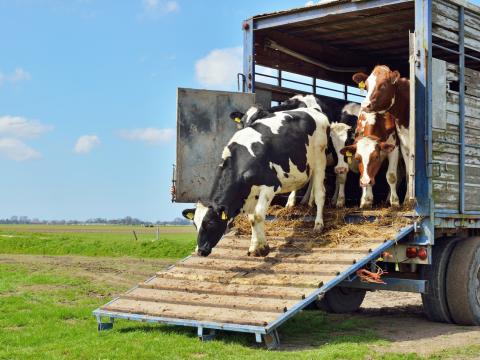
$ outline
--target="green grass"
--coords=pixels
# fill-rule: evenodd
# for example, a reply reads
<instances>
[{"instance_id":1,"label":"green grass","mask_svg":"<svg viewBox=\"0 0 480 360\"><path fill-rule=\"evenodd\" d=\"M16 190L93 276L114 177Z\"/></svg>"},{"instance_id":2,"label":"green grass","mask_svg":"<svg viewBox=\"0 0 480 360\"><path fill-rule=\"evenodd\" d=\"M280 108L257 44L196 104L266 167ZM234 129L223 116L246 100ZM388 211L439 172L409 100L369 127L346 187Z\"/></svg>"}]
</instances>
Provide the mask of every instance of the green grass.
<instances>
[{"instance_id":1,"label":"green grass","mask_svg":"<svg viewBox=\"0 0 480 360\"><path fill-rule=\"evenodd\" d=\"M174 259L184 257L193 251L195 247L196 234L192 232L176 233L160 232L159 241L154 233L137 233L138 241L134 238L133 233L38 233L15 231L0 231L0 253L21 254L56 255L73 255L119 257L124 256L148 258L159 258Z\"/></svg>"}]
</instances>

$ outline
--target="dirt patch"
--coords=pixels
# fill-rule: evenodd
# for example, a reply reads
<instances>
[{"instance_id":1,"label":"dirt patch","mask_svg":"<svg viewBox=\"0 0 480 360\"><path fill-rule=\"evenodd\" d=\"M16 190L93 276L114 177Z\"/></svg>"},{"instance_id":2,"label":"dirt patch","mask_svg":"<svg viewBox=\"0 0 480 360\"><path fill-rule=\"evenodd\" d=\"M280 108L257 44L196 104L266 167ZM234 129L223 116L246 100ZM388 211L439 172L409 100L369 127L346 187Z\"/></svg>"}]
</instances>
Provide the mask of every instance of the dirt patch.
<instances>
[{"instance_id":1,"label":"dirt patch","mask_svg":"<svg viewBox=\"0 0 480 360\"><path fill-rule=\"evenodd\" d=\"M423 312L420 294L405 293L382 291L368 293L360 311L352 317L359 318L368 318L372 320L369 326L376 334L391 342L386 346L372 346L372 349L382 353L394 352L399 353L409 353L414 352L420 355L428 355L446 350L473 345L480 343L480 327L468 327L432 322L427 319Z\"/></svg>"},{"instance_id":2,"label":"dirt patch","mask_svg":"<svg viewBox=\"0 0 480 360\"><path fill-rule=\"evenodd\" d=\"M118 258L89 257L75 256L47 256L25 255L2 255L0 257L0 264L18 264L28 267L30 270L35 271L43 268L61 274L73 274L77 277L85 278L91 281L96 282L117 288L120 293L131 287L138 282L142 281L171 264L171 261L150 259Z\"/></svg>"}]
</instances>

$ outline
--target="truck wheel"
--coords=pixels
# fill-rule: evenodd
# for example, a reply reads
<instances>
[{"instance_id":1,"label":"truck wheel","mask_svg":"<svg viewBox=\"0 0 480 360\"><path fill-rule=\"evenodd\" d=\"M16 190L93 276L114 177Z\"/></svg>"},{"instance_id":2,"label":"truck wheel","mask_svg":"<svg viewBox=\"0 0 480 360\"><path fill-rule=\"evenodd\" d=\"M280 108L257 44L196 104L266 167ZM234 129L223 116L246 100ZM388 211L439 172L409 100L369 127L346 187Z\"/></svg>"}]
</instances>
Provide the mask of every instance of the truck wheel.
<instances>
[{"instance_id":1,"label":"truck wheel","mask_svg":"<svg viewBox=\"0 0 480 360\"><path fill-rule=\"evenodd\" d=\"M446 285L447 289L447 300L451 315L454 322L461 325L480 325L480 237L468 238L457 244L452 253L447 271Z\"/></svg>"},{"instance_id":2,"label":"truck wheel","mask_svg":"<svg viewBox=\"0 0 480 360\"><path fill-rule=\"evenodd\" d=\"M363 301L366 294L366 290L362 289L358 289L342 287L337 286L326 293L322 299L316 301L315 303L318 309L323 310L327 312L338 313L346 313L353 312L359 309Z\"/></svg>"},{"instance_id":3,"label":"truck wheel","mask_svg":"<svg viewBox=\"0 0 480 360\"><path fill-rule=\"evenodd\" d=\"M435 244L432 248L432 265L422 266L421 274L423 280L427 280L427 293L422 295L422 299L424 311L428 319L432 321L450 323L452 322L447 302L446 291L446 276L447 268L452 251L459 239L460 238L443 238L435 240Z\"/></svg>"}]
</instances>

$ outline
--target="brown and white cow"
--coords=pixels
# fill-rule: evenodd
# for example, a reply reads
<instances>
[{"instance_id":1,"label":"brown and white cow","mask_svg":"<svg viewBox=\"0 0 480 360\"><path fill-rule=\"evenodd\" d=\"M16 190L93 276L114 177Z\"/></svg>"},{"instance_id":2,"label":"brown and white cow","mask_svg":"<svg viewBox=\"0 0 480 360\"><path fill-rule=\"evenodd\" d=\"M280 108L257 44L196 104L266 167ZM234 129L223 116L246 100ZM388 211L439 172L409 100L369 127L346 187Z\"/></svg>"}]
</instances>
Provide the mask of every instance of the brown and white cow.
<instances>
[{"instance_id":1,"label":"brown and white cow","mask_svg":"<svg viewBox=\"0 0 480 360\"><path fill-rule=\"evenodd\" d=\"M399 206L399 201L397 190L397 174L399 155L399 150L395 128L395 118L388 113L368 113L362 110L358 119L356 136L353 144L345 147L340 152L347 157L353 157L358 164L358 168L360 173L360 185L363 191L360 206L362 208L370 207L373 203L373 195L372 188L375 183L375 178L383 162L388 159L387 181L390 187L390 196L389 201L392 206Z\"/></svg>"},{"instance_id":2,"label":"brown and white cow","mask_svg":"<svg viewBox=\"0 0 480 360\"><path fill-rule=\"evenodd\" d=\"M399 140L401 152L404 160L407 173L407 182L411 180L408 171L408 160L410 152L409 143L409 110L410 112L409 79L401 77L398 71L392 71L388 66L380 65L375 67L370 75L363 73L357 73L353 75L353 81L360 85L362 83L367 91L366 97L362 103L362 108L366 113L383 114L388 111L395 119L395 125Z\"/></svg>"}]
</instances>

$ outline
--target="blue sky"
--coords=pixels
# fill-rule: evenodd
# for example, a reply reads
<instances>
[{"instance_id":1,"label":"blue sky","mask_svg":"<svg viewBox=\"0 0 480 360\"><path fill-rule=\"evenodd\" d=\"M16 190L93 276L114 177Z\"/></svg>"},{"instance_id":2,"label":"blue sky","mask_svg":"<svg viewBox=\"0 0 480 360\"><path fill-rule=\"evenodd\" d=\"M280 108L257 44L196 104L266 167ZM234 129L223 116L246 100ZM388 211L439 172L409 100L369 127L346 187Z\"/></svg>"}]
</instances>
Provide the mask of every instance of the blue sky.
<instances>
[{"instance_id":1,"label":"blue sky","mask_svg":"<svg viewBox=\"0 0 480 360\"><path fill-rule=\"evenodd\" d=\"M23 215L45 219L84 219L92 217L116 218L129 215L149 220L167 220L179 216L183 205L171 205L169 193L171 166L175 158L175 137L176 87L188 87L218 89L235 89L235 73L241 65L242 21L255 14L305 5L306 0L245 0L241 1L195 0L131 0L127 1L95 0L0 0L0 217Z\"/></svg>"},{"instance_id":2,"label":"blue sky","mask_svg":"<svg viewBox=\"0 0 480 360\"><path fill-rule=\"evenodd\" d=\"M180 215L181 205L171 205L169 193L171 166L175 158L175 135L176 87L218 88L233 88L236 69L242 61L236 58L242 44L241 24L244 19L258 13L303 5L305 1L253 0L236 2L205 0L147 0L114 1L76 0L0 0L0 169L0 217L23 215L45 219L136 216L148 220L168 220ZM224 71L233 71L231 78L208 76L208 69L223 61Z\"/></svg>"}]
</instances>

